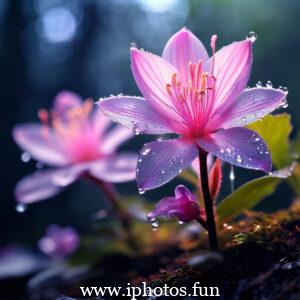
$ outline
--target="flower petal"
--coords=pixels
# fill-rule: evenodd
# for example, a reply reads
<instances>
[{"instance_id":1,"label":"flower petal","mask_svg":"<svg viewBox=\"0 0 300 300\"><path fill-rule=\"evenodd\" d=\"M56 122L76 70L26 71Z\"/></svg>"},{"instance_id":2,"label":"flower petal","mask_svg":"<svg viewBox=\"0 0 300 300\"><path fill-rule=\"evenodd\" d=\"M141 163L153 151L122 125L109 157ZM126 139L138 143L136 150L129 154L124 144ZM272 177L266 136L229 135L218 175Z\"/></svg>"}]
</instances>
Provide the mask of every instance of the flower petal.
<instances>
[{"instance_id":1,"label":"flower petal","mask_svg":"<svg viewBox=\"0 0 300 300\"><path fill-rule=\"evenodd\" d=\"M134 153L123 153L112 157L101 160L92 164L89 170L90 174L95 177L106 182L114 182L116 183L121 182L125 182L130 181L135 179L136 175L137 155Z\"/></svg>"},{"instance_id":2,"label":"flower petal","mask_svg":"<svg viewBox=\"0 0 300 300\"><path fill-rule=\"evenodd\" d=\"M13 137L15 141L23 150L28 152L35 159L47 164L54 166L59 166L68 165L69 160L66 154L61 150L58 142L56 136L50 128L44 128L43 126L36 124L24 124L15 126L13 130Z\"/></svg>"},{"instance_id":3,"label":"flower petal","mask_svg":"<svg viewBox=\"0 0 300 300\"><path fill-rule=\"evenodd\" d=\"M180 78L183 82L187 82L190 76L189 67L189 62L197 63L201 60L203 63L207 61L209 57L205 48L199 39L190 31L185 28L183 28L171 37L167 43L165 47L163 52L162 57L173 65L178 69L180 74Z\"/></svg>"},{"instance_id":4,"label":"flower petal","mask_svg":"<svg viewBox=\"0 0 300 300\"><path fill-rule=\"evenodd\" d=\"M115 152L119 145L123 143L129 139L133 136L133 132L127 128L116 125L116 126L106 133L104 136L100 146L101 148L101 152L106 154L110 154Z\"/></svg>"},{"instance_id":5,"label":"flower petal","mask_svg":"<svg viewBox=\"0 0 300 300\"><path fill-rule=\"evenodd\" d=\"M68 91L61 91L55 98L53 111L62 119L64 119L66 115L67 111L68 111L72 108L78 107L82 106L82 101L80 97L75 93Z\"/></svg>"},{"instance_id":6,"label":"flower petal","mask_svg":"<svg viewBox=\"0 0 300 300\"><path fill-rule=\"evenodd\" d=\"M60 168L52 170L37 171L21 179L17 184L15 188L15 196L18 202L26 203L27 204L47 199L54 196L60 192L63 188L71 184L78 179L80 175L88 169L90 163L85 163L81 164L78 164L71 167Z\"/></svg>"},{"instance_id":7,"label":"flower petal","mask_svg":"<svg viewBox=\"0 0 300 300\"><path fill-rule=\"evenodd\" d=\"M193 199L193 196L190 190L183 185L178 185L175 189L175 198L186 197L186 198Z\"/></svg>"},{"instance_id":8,"label":"flower petal","mask_svg":"<svg viewBox=\"0 0 300 300\"><path fill-rule=\"evenodd\" d=\"M154 210L148 214L148 218L151 222L154 218L154 220L158 217L176 217L180 221L185 222L189 222L195 220L200 220L200 205L196 202L196 198L185 186L181 185L176 187L176 190L184 190L184 194L187 194L188 196L183 195L180 197L166 197L159 201Z\"/></svg>"},{"instance_id":9,"label":"flower petal","mask_svg":"<svg viewBox=\"0 0 300 300\"><path fill-rule=\"evenodd\" d=\"M175 112L172 101L167 92L166 85L171 82L172 76L174 73L178 73L177 69L165 60L158 56L147 52L135 49L131 49L132 71L136 82L141 92L151 106L155 109L158 114L162 115L168 119L179 119Z\"/></svg>"},{"instance_id":10,"label":"flower petal","mask_svg":"<svg viewBox=\"0 0 300 300\"><path fill-rule=\"evenodd\" d=\"M149 190L163 185L168 182L176 176L183 170L190 166L191 163L197 155L198 151L195 145L186 143L179 139L175 140L156 141L145 144L140 153L137 168L137 182L139 190Z\"/></svg>"},{"instance_id":11,"label":"flower petal","mask_svg":"<svg viewBox=\"0 0 300 300\"><path fill-rule=\"evenodd\" d=\"M120 96L111 97L98 101L99 105L104 114L112 120L121 124L128 128L132 129L137 130L142 133L157 134L168 133L172 132L168 127L164 119L160 115L156 113L145 99L140 97Z\"/></svg>"},{"instance_id":12,"label":"flower petal","mask_svg":"<svg viewBox=\"0 0 300 300\"><path fill-rule=\"evenodd\" d=\"M209 59L205 65L205 69L210 72L212 71L212 67L214 64L213 70L213 74L216 78L215 91L215 98L214 108L216 108L226 101L234 101L239 96L246 86L250 74L252 62L252 45L251 41L246 40L238 42L235 42L217 51L215 55Z\"/></svg>"},{"instance_id":13,"label":"flower petal","mask_svg":"<svg viewBox=\"0 0 300 300\"><path fill-rule=\"evenodd\" d=\"M252 88L244 91L242 93L235 101L228 106L222 108L219 112L217 111L215 116L212 122L216 122L218 120L225 118L225 122L221 125L223 128L227 128L240 126L244 126L264 117L275 109L279 107L286 97L288 93L279 89L265 88ZM222 115L222 118L219 117Z\"/></svg>"},{"instance_id":14,"label":"flower petal","mask_svg":"<svg viewBox=\"0 0 300 300\"><path fill-rule=\"evenodd\" d=\"M269 150L266 144L256 132L243 127L234 127L232 128L218 131L205 138L199 139L198 143L200 147L225 161L238 166L251 169L255 169L264 171L268 173L272 171L272 165Z\"/></svg>"},{"instance_id":15,"label":"flower petal","mask_svg":"<svg viewBox=\"0 0 300 300\"><path fill-rule=\"evenodd\" d=\"M31 203L46 199L56 195L62 190L62 187L53 184L52 179L55 174L57 170L47 171L38 171L21 179L17 184L15 188L15 196L18 202L27 203Z\"/></svg>"}]
</instances>

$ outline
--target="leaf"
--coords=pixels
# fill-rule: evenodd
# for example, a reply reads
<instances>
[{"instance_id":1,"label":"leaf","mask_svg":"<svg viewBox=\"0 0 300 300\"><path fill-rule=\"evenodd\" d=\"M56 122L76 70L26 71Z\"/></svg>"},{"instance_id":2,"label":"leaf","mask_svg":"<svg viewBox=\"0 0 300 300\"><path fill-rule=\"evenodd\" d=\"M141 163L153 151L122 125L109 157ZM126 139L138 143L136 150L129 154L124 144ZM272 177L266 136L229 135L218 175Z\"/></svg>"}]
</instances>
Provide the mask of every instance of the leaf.
<instances>
[{"instance_id":1,"label":"leaf","mask_svg":"<svg viewBox=\"0 0 300 300\"><path fill-rule=\"evenodd\" d=\"M217 213L219 222L224 222L229 220L243 213L243 211L253 208L255 206L266 197L272 194L275 190L276 186L280 183L281 179L275 176L269 175L252 180L248 182L237 189L231 194L222 200L217 207Z\"/></svg>"},{"instance_id":2,"label":"leaf","mask_svg":"<svg viewBox=\"0 0 300 300\"><path fill-rule=\"evenodd\" d=\"M261 120L247 126L250 129L255 131L262 137L269 147L272 157L272 161L276 168L279 169L291 164L290 152L289 137L292 130L291 119L290 115L286 113L282 113L284 114L270 115L266 116Z\"/></svg>"},{"instance_id":3,"label":"leaf","mask_svg":"<svg viewBox=\"0 0 300 300\"><path fill-rule=\"evenodd\" d=\"M291 152L292 156L296 159L298 159L300 155L300 131L298 131L296 136L291 142Z\"/></svg>"}]
</instances>

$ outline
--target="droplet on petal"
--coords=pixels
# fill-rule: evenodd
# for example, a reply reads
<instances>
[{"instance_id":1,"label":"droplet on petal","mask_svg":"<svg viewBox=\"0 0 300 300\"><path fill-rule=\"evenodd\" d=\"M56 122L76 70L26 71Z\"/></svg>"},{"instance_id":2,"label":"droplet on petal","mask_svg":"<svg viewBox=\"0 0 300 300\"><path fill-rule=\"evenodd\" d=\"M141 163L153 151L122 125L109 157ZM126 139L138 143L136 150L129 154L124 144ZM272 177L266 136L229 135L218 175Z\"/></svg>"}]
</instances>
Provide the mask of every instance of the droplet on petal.
<instances>
[{"instance_id":1,"label":"droplet on petal","mask_svg":"<svg viewBox=\"0 0 300 300\"><path fill-rule=\"evenodd\" d=\"M145 194L145 190L144 190L140 188L139 187L138 192L140 195Z\"/></svg>"},{"instance_id":2,"label":"droplet on petal","mask_svg":"<svg viewBox=\"0 0 300 300\"><path fill-rule=\"evenodd\" d=\"M273 86L272 82L271 81L267 81L266 86L268 88L272 88Z\"/></svg>"},{"instance_id":3,"label":"droplet on petal","mask_svg":"<svg viewBox=\"0 0 300 300\"><path fill-rule=\"evenodd\" d=\"M159 225L159 224L156 218L154 217L148 217L148 221L152 229L155 231L158 229Z\"/></svg>"},{"instance_id":4,"label":"droplet on petal","mask_svg":"<svg viewBox=\"0 0 300 300\"><path fill-rule=\"evenodd\" d=\"M240 155L237 155L236 160L238 163L242 163L242 160Z\"/></svg>"},{"instance_id":5,"label":"droplet on petal","mask_svg":"<svg viewBox=\"0 0 300 300\"><path fill-rule=\"evenodd\" d=\"M132 42L130 45L130 48L133 49L137 49L137 47L136 43Z\"/></svg>"},{"instance_id":6,"label":"droplet on petal","mask_svg":"<svg viewBox=\"0 0 300 300\"><path fill-rule=\"evenodd\" d=\"M256 85L257 89L258 88L262 87L262 85L261 81L258 81Z\"/></svg>"},{"instance_id":7,"label":"droplet on petal","mask_svg":"<svg viewBox=\"0 0 300 300\"><path fill-rule=\"evenodd\" d=\"M250 43L254 43L256 41L257 37L257 35L254 31L250 31L247 35L246 39L250 41L252 42Z\"/></svg>"},{"instance_id":8,"label":"droplet on petal","mask_svg":"<svg viewBox=\"0 0 300 300\"><path fill-rule=\"evenodd\" d=\"M27 205L23 203L18 203L15 208L18 213L24 213L27 209Z\"/></svg>"},{"instance_id":9,"label":"droplet on petal","mask_svg":"<svg viewBox=\"0 0 300 300\"><path fill-rule=\"evenodd\" d=\"M26 163L30 161L31 157L29 153L28 152L24 152L21 154L21 158L22 162Z\"/></svg>"}]
</instances>

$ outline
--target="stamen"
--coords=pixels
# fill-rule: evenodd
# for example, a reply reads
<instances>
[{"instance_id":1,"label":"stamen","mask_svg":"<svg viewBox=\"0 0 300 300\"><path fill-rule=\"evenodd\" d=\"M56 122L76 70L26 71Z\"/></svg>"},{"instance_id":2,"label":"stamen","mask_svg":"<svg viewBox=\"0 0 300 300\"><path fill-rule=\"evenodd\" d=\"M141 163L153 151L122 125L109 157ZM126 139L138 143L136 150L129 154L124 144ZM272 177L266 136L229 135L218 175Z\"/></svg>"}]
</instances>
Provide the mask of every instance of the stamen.
<instances>
[{"instance_id":1,"label":"stamen","mask_svg":"<svg viewBox=\"0 0 300 300\"><path fill-rule=\"evenodd\" d=\"M215 58L215 53L216 45L217 35L213 35L211 38L211 42L212 54L212 68L211 73L213 76L214 72Z\"/></svg>"}]
</instances>

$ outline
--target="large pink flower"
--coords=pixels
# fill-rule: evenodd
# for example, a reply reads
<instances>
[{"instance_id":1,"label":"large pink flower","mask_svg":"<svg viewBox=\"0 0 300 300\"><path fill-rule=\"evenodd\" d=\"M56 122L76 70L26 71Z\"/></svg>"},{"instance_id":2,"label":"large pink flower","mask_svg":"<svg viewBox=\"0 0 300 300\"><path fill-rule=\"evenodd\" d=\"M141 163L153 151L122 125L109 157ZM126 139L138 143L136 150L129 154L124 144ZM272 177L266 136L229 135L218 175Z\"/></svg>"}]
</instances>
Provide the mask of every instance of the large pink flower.
<instances>
[{"instance_id":1,"label":"large pink flower","mask_svg":"<svg viewBox=\"0 0 300 300\"><path fill-rule=\"evenodd\" d=\"M43 124L25 124L16 126L13 131L13 137L17 144L33 158L52 167L51 169L38 171L20 180L14 190L18 202L29 203L45 199L53 196L72 183L82 175L86 174L106 182L122 182L135 179L135 173L137 161L137 155L129 152L121 154L116 153L117 147L133 135L132 131L120 126L109 128L112 122L99 111L93 111L93 103L90 99L83 102L76 94L65 91L57 95L53 110L49 113L43 109L38 113Z\"/></svg>"},{"instance_id":2,"label":"large pink flower","mask_svg":"<svg viewBox=\"0 0 300 300\"><path fill-rule=\"evenodd\" d=\"M162 57L133 48L131 49L132 69L136 82L144 98L125 96L107 98L99 102L102 110L107 116L129 128L133 128L136 133L159 134L174 133L179 135L178 139L151 142L144 146L140 155L137 170L137 181L139 189L146 190L160 186L169 181L184 169L188 167L198 154L200 148L232 164L242 167L261 170L268 172L272 170L270 154L267 145L256 132L249 130L245 126L267 115L284 102L287 93L281 90L267 87L246 88L251 69L252 59L252 42L250 38L224 47L215 53L216 35L211 38L212 57L210 58L201 42L188 29L182 29L169 40L165 47Z\"/></svg>"}]
</instances>

